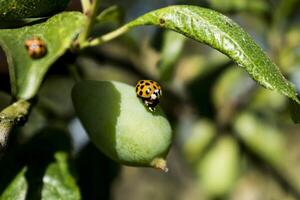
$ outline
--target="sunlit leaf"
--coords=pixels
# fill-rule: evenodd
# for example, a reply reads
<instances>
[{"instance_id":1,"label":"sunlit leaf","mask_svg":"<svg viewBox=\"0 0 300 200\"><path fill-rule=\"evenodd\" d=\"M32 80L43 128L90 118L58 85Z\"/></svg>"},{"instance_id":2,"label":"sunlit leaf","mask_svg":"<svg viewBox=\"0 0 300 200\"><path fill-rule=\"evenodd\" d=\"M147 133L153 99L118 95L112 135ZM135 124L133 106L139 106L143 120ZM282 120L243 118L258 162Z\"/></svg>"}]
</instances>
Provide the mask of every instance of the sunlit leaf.
<instances>
[{"instance_id":1,"label":"sunlit leaf","mask_svg":"<svg viewBox=\"0 0 300 200\"><path fill-rule=\"evenodd\" d=\"M26 198L27 191L28 187L28 184L25 177L26 168L23 168L12 181L0 197L1 200L25 200Z\"/></svg>"},{"instance_id":2,"label":"sunlit leaf","mask_svg":"<svg viewBox=\"0 0 300 200\"><path fill-rule=\"evenodd\" d=\"M150 12L125 25L125 27L129 28L142 25L156 25L165 28L170 29L185 35L197 41L207 44L225 54L246 70L252 77L256 81L263 86L271 90L275 90L280 93L289 97L298 103L300 103L295 90L291 83L286 80L277 67L264 52L240 26L227 17L217 12L212 10L194 6L171 6Z\"/></svg>"},{"instance_id":3,"label":"sunlit leaf","mask_svg":"<svg viewBox=\"0 0 300 200\"><path fill-rule=\"evenodd\" d=\"M66 153L64 152L58 152L54 155L56 161L48 166L48 167L43 178L43 182L42 197L43 200L52 199L70 199L74 200L81 199L79 189L76 184L75 180L71 173L70 168L68 161L68 157Z\"/></svg>"},{"instance_id":4,"label":"sunlit leaf","mask_svg":"<svg viewBox=\"0 0 300 200\"><path fill-rule=\"evenodd\" d=\"M186 37L182 36L182 35L172 31L165 31L164 34L164 39L162 48L161 59L159 63L158 67L160 74L160 79L165 81L166 80L170 79L170 77L172 77L175 64L179 56L184 44L186 40Z\"/></svg>"}]
</instances>

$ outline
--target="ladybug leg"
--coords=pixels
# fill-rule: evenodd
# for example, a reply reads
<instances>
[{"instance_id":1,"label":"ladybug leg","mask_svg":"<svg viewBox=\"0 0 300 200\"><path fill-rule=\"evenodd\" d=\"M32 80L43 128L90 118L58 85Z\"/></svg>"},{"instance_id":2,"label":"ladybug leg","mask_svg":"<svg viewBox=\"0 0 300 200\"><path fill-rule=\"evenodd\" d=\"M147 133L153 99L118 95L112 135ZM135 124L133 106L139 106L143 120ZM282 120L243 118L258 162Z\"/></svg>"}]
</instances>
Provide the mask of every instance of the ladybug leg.
<instances>
[{"instance_id":1,"label":"ladybug leg","mask_svg":"<svg viewBox=\"0 0 300 200\"><path fill-rule=\"evenodd\" d=\"M149 101L147 106L148 108L151 112L155 111L156 107L159 103L159 99L157 99L155 100L150 102Z\"/></svg>"},{"instance_id":2,"label":"ladybug leg","mask_svg":"<svg viewBox=\"0 0 300 200\"><path fill-rule=\"evenodd\" d=\"M144 104L148 107L150 103L147 99L144 99Z\"/></svg>"},{"instance_id":3,"label":"ladybug leg","mask_svg":"<svg viewBox=\"0 0 300 200\"><path fill-rule=\"evenodd\" d=\"M151 112L155 111L155 107L153 107L149 106L148 108Z\"/></svg>"},{"instance_id":4,"label":"ladybug leg","mask_svg":"<svg viewBox=\"0 0 300 200\"><path fill-rule=\"evenodd\" d=\"M156 109L155 108L152 103L152 102L146 99L144 99L143 103L144 101L144 103L151 112L152 112Z\"/></svg>"}]
</instances>

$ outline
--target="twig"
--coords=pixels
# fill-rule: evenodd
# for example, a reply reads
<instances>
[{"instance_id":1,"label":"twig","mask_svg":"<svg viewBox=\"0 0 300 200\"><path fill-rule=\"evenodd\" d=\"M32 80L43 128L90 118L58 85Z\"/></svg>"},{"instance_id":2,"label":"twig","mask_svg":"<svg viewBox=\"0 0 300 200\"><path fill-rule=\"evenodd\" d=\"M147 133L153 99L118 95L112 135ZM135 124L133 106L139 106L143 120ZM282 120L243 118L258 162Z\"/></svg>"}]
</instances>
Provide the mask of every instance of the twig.
<instances>
[{"instance_id":1,"label":"twig","mask_svg":"<svg viewBox=\"0 0 300 200\"><path fill-rule=\"evenodd\" d=\"M123 34L129 30L130 28L130 26L126 25L123 26L117 29L116 30L106 34L100 37L94 39L90 41L86 41L82 43L80 47L83 48L87 47L96 46L111 40Z\"/></svg>"},{"instance_id":2,"label":"twig","mask_svg":"<svg viewBox=\"0 0 300 200\"><path fill-rule=\"evenodd\" d=\"M96 20L97 12L98 9L100 4L100 0L93 0L92 4L88 6L87 4L86 6L88 0L82 0L83 9L89 9L85 11L84 12L86 16L87 14L88 20L84 30L83 31L80 35L78 39L78 43L80 44L86 41L88 38L90 34L94 24L95 20ZM87 7L89 8L86 8Z\"/></svg>"},{"instance_id":3,"label":"twig","mask_svg":"<svg viewBox=\"0 0 300 200\"><path fill-rule=\"evenodd\" d=\"M23 124L26 120L30 107L30 102L23 100L18 100L18 101L12 104L0 112L0 152L2 152L5 148L6 147L9 135L14 126Z\"/></svg>"},{"instance_id":4,"label":"twig","mask_svg":"<svg viewBox=\"0 0 300 200\"><path fill-rule=\"evenodd\" d=\"M87 13L91 6L91 4L90 0L81 0L81 2L83 13Z\"/></svg>"}]
</instances>

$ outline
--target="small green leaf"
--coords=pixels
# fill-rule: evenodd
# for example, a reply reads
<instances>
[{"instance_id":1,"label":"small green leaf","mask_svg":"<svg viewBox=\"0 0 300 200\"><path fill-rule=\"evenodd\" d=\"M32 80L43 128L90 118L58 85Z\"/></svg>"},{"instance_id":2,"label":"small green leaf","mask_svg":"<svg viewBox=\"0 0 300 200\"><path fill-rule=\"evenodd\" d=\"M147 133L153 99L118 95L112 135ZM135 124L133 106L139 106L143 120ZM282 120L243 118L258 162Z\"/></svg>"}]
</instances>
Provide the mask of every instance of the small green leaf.
<instances>
[{"instance_id":1,"label":"small green leaf","mask_svg":"<svg viewBox=\"0 0 300 200\"><path fill-rule=\"evenodd\" d=\"M17 175L5 190L1 196L0 195L0 200L25 200L26 198L27 191L28 187L28 184L25 177L26 168L23 168Z\"/></svg>"},{"instance_id":2,"label":"small green leaf","mask_svg":"<svg viewBox=\"0 0 300 200\"><path fill-rule=\"evenodd\" d=\"M54 199L70 199L74 200L81 199L79 189L76 184L74 178L71 173L69 168L68 159L67 153L63 152L58 152L54 155L56 162L49 165L43 178L43 182L42 197L43 200Z\"/></svg>"},{"instance_id":3,"label":"small green leaf","mask_svg":"<svg viewBox=\"0 0 300 200\"><path fill-rule=\"evenodd\" d=\"M255 115L251 113L241 113L236 119L234 123L234 128L236 133L241 139L245 144L246 146L263 159L270 164L275 167L281 167L284 163L283 159L286 152L285 149L285 144L286 142L284 136L284 132L272 124L267 122L262 119L260 119Z\"/></svg>"},{"instance_id":4,"label":"small green leaf","mask_svg":"<svg viewBox=\"0 0 300 200\"><path fill-rule=\"evenodd\" d=\"M195 122L187 127L181 127L185 130L181 131L187 134L185 140L184 138L183 151L185 157L190 163L194 163L198 161L203 155L204 154L206 149L213 140L215 137L217 133L216 128L212 122L208 120L204 119L202 119Z\"/></svg>"},{"instance_id":5,"label":"small green leaf","mask_svg":"<svg viewBox=\"0 0 300 200\"><path fill-rule=\"evenodd\" d=\"M137 26L146 25L155 25L176 31L199 42L207 44L225 54L246 70L252 77L255 80L263 86L271 90L275 90L280 93L287 96L300 104L297 94L291 83L286 80L277 67L264 52L243 29L229 18L217 12L212 10L194 6L182 6L172 6L156 10L148 13L132 21L119 30L120 34L124 30Z\"/></svg>"},{"instance_id":6,"label":"small green leaf","mask_svg":"<svg viewBox=\"0 0 300 200\"><path fill-rule=\"evenodd\" d=\"M24 27L17 29L4 29L0 30L0 44L6 53L8 62L11 82L12 92L17 98L30 99L35 95L48 69L59 57L63 55L70 46L72 42L83 26L86 18L80 12L66 12L54 16L44 23ZM44 57L37 59L32 59L29 55L25 46L25 41L34 37L38 37L43 40L47 49L47 53Z\"/></svg>"},{"instance_id":7,"label":"small green leaf","mask_svg":"<svg viewBox=\"0 0 300 200\"><path fill-rule=\"evenodd\" d=\"M173 73L174 66L183 48L184 44L186 40L186 37L182 36L182 35L172 31L165 31L164 34L164 38L160 63L159 63L158 67L160 74L160 79L166 81L164 80L168 80L172 77Z\"/></svg>"},{"instance_id":8,"label":"small green leaf","mask_svg":"<svg viewBox=\"0 0 300 200\"><path fill-rule=\"evenodd\" d=\"M214 86L213 93L213 101L215 105L215 106L218 110L225 109L240 103L239 101L243 101L242 97L248 95L247 97L249 97L249 92L253 88L254 82L242 69L237 69L233 66L224 71L224 72L216 82ZM242 82L244 84L238 84ZM231 112L232 110L228 111Z\"/></svg>"},{"instance_id":9,"label":"small green leaf","mask_svg":"<svg viewBox=\"0 0 300 200\"><path fill-rule=\"evenodd\" d=\"M114 5L114 6L109 7L102 11L96 18L97 23L116 23L118 24L122 22L124 18L124 11L118 6Z\"/></svg>"},{"instance_id":10,"label":"small green leaf","mask_svg":"<svg viewBox=\"0 0 300 200\"><path fill-rule=\"evenodd\" d=\"M69 2L69 0L0 0L0 20L13 20L25 18L38 17L44 17L56 13L65 9Z\"/></svg>"},{"instance_id":11,"label":"small green leaf","mask_svg":"<svg viewBox=\"0 0 300 200\"><path fill-rule=\"evenodd\" d=\"M233 186L236 180L238 174L239 168L239 149L238 145L236 141L233 137L227 136L223 136L225 137L221 137L213 147L198 164L197 170L200 177L199 179L201 184L207 192L209 196L214 197L221 197L229 193Z\"/></svg>"}]
</instances>

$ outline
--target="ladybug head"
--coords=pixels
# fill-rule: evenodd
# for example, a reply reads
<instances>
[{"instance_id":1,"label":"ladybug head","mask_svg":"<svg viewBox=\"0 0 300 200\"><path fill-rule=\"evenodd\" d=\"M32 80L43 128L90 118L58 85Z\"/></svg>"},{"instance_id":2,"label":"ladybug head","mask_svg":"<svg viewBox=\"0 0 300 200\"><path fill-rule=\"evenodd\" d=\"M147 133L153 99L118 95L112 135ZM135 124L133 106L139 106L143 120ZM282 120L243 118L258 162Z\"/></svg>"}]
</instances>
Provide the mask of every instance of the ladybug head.
<instances>
[{"instance_id":1,"label":"ladybug head","mask_svg":"<svg viewBox=\"0 0 300 200\"><path fill-rule=\"evenodd\" d=\"M155 100L160 98L161 96L161 90L158 89L156 90L152 93L150 98L152 99L150 100Z\"/></svg>"}]
</instances>

